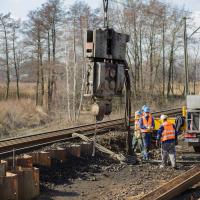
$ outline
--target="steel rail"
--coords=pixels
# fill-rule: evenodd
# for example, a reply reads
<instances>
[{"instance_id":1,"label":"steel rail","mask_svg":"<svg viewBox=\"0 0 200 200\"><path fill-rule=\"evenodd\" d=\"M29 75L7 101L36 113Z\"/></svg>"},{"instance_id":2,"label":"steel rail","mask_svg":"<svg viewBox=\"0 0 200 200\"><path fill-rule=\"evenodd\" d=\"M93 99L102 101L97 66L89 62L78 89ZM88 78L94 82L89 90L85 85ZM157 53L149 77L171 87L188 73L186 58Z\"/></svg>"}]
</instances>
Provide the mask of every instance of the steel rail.
<instances>
[{"instance_id":1,"label":"steel rail","mask_svg":"<svg viewBox=\"0 0 200 200\"><path fill-rule=\"evenodd\" d=\"M75 127L53 131L42 133L34 135L22 136L23 137L11 138L6 140L0 141L0 155L7 151L12 151L14 148L16 152L18 148L19 149L29 146L30 146L48 143L53 142L59 140L66 139L70 137L71 137L72 133L77 132L77 133L93 131L95 127L95 124L86 124L88 125L84 125ZM98 129L113 127L120 125L123 123L122 119L115 119L117 120L112 120L98 123Z\"/></svg>"},{"instance_id":2,"label":"steel rail","mask_svg":"<svg viewBox=\"0 0 200 200\"><path fill-rule=\"evenodd\" d=\"M0 140L0 154L1 156L11 154L12 150L18 151L22 151L26 149L26 150L30 148L31 149L39 147L58 142L59 141L64 141L70 138L74 132L80 133L89 132L93 131L95 128L95 123L91 123L93 124L89 124L62 129L53 131L45 132L37 134L11 138ZM114 128L118 126L122 126L125 122L125 118L122 118L118 119L101 122L98 122L97 127L97 128L100 132L103 129L109 129ZM177 109L172 109L164 110L152 113L155 117L158 116L163 113L170 115L178 114L182 113L180 108L175 108Z\"/></svg>"},{"instance_id":3,"label":"steel rail","mask_svg":"<svg viewBox=\"0 0 200 200\"><path fill-rule=\"evenodd\" d=\"M183 173L177 177L171 180L165 184L156 189L151 192L147 194L138 200L169 200L185 191L186 190L193 185L199 182L200 178L200 166L198 165ZM128 198L131 199L131 198L132 197Z\"/></svg>"}]
</instances>

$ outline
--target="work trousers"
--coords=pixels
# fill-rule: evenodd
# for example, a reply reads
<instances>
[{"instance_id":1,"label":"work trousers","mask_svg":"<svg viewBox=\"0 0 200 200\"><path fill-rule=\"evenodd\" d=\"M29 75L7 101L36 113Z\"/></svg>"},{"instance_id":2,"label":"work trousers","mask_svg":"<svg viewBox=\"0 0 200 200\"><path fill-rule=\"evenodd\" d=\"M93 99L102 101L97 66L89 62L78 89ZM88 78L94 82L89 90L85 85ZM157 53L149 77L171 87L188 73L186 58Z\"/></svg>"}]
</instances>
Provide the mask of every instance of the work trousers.
<instances>
[{"instance_id":1,"label":"work trousers","mask_svg":"<svg viewBox=\"0 0 200 200\"><path fill-rule=\"evenodd\" d=\"M145 160L149 159L149 151L151 143L151 133L142 133L142 137L144 145L143 152L143 157Z\"/></svg>"},{"instance_id":2,"label":"work trousers","mask_svg":"<svg viewBox=\"0 0 200 200\"><path fill-rule=\"evenodd\" d=\"M133 134L132 145L133 151L135 151L137 147L138 146L141 153L143 152L143 142L142 138L138 138L134 135Z\"/></svg>"},{"instance_id":3,"label":"work trousers","mask_svg":"<svg viewBox=\"0 0 200 200\"><path fill-rule=\"evenodd\" d=\"M165 166L167 165L167 161L168 157L168 155L172 166L172 167L176 167L176 160L175 145L175 141L168 143L166 143L162 142L161 145L161 153L162 161L162 165Z\"/></svg>"}]
</instances>

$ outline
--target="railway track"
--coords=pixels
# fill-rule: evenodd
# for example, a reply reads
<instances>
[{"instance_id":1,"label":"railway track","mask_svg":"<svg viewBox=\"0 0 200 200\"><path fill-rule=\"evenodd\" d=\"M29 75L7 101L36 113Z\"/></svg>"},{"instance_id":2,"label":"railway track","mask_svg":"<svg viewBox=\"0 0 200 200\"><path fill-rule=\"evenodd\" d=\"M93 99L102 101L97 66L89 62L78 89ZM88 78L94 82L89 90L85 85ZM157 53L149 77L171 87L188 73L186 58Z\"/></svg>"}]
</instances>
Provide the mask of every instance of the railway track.
<instances>
[{"instance_id":1,"label":"railway track","mask_svg":"<svg viewBox=\"0 0 200 200\"><path fill-rule=\"evenodd\" d=\"M88 124L59 130L47 132L31 135L14 138L11 138L0 140L0 155L1 157L5 157L10 155L14 152L20 153L28 151L52 144L58 142L65 141L72 138L72 133L76 132L77 133L88 133L95 130L95 123L91 123L93 124ZM109 129L114 128L118 126L122 126L125 122L124 118L119 118L121 119L109 120L111 121L98 122L97 125L97 129L102 132L102 129ZM180 115L181 113L181 108L174 108L176 109L172 109L164 110L152 113L154 117L158 117L161 115L160 114L164 113L170 116Z\"/></svg>"}]
</instances>

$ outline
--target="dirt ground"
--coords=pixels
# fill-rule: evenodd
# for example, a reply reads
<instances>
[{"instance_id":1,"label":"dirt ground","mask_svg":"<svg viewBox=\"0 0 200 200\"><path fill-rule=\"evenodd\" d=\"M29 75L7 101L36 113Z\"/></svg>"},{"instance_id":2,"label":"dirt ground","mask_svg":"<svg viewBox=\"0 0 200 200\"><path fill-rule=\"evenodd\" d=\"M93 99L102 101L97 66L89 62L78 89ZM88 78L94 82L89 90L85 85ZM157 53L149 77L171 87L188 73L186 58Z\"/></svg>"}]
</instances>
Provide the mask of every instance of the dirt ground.
<instances>
[{"instance_id":1,"label":"dirt ground","mask_svg":"<svg viewBox=\"0 0 200 200\"><path fill-rule=\"evenodd\" d=\"M165 169L160 169L158 163L154 163L142 162L138 156L139 161L135 164L127 163L122 164L108 157L107 155L97 152L96 157L90 157L72 158L65 163L55 163L54 168L49 169L45 168L40 168L41 180L41 195L36 200L69 200L73 199L82 200L90 200L97 199L101 200L122 199L127 199L127 197L134 197L133 199L138 199L145 194L163 184L187 170L191 168L193 164L178 164L178 169L174 170L170 166ZM107 135L99 136L97 140L98 142L103 144L116 152L123 149L124 145L123 139L124 135L123 133L108 133ZM196 189L192 188L175 199L181 200L183 199L187 200L200 198L199 186L197 184ZM191 148L187 147L184 143L181 142L177 147L177 158L179 161L183 154L187 155L194 152ZM160 150L152 150L153 159L158 159L160 156Z\"/></svg>"}]
</instances>

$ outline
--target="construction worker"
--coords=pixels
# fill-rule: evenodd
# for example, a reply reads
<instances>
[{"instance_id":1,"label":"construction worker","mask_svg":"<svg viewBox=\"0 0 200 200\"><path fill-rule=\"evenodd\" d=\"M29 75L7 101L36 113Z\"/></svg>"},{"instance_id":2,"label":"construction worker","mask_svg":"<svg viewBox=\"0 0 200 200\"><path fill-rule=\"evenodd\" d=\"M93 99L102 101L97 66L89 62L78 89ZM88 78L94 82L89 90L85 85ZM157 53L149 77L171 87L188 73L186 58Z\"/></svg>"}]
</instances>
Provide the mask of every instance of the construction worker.
<instances>
[{"instance_id":1,"label":"construction worker","mask_svg":"<svg viewBox=\"0 0 200 200\"><path fill-rule=\"evenodd\" d=\"M132 144L133 152L135 151L137 146L138 146L141 153L143 152L143 143L141 131L139 123L139 121L142 115L142 112L138 110L138 111L135 112L134 130L133 138L132 140Z\"/></svg>"},{"instance_id":2,"label":"construction worker","mask_svg":"<svg viewBox=\"0 0 200 200\"><path fill-rule=\"evenodd\" d=\"M167 115L161 115L160 119L162 120L162 124L157 132L157 138L156 143L157 147L160 140L161 144L161 152L162 162L160 166L160 168L164 168L166 166L168 158L168 155L172 166L172 167L176 169L176 165L175 148L176 136L177 134L175 129L175 125L167 121Z\"/></svg>"},{"instance_id":3,"label":"construction worker","mask_svg":"<svg viewBox=\"0 0 200 200\"><path fill-rule=\"evenodd\" d=\"M155 126L154 119L150 113L150 108L146 106L144 109L144 114L142 118L141 118L139 122L141 131L142 132L143 144L144 142L143 158L144 160L148 160L149 158L149 151L151 143L151 137L153 130Z\"/></svg>"}]
</instances>

